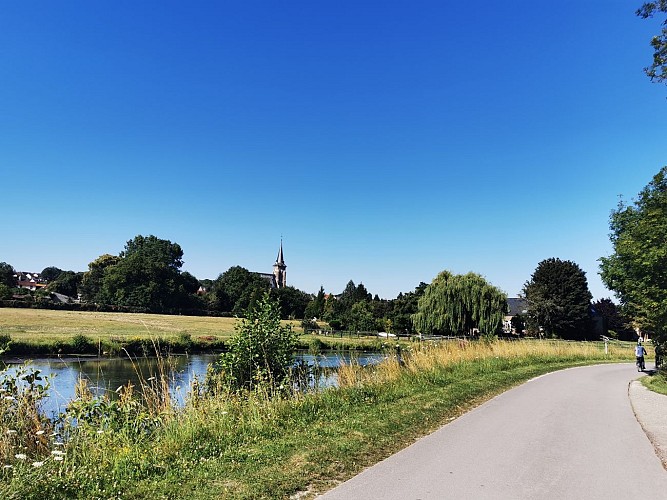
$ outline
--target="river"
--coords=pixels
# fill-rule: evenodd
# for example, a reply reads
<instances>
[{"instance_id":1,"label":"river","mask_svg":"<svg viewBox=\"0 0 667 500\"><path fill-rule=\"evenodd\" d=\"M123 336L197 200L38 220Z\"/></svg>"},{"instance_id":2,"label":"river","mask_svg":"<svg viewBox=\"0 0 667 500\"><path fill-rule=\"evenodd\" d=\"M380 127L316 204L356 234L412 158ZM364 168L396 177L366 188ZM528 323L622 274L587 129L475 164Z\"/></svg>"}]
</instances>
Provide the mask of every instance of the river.
<instances>
[{"instance_id":1,"label":"river","mask_svg":"<svg viewBox=\"0 0 667 500\"><path fill-rule=\"evenodd\" d=\"M75 396L75 386L80 378L84 378L95 395L109 394L113 398L120 386L130 383L137 387L159 374L161 365L166 372L172 399L177 405L182 405L186 399L194 381L204 382L208 365L218 358L216 354L199 354L169 357L160 364L156 358L137 358L92 359L82 358L59 359L53 358L31 360L28 366L32 369L40 371L40 376L47 376L50 380L49 396L42 403L42 412L49 417L57 416ZM336 369L343 363L355 362L363 366L376 363L384 359L384 355L377 353L362 353L331 352L317 355L305 353L295 354L295 363L304 363L309 367L310 389L316 389L337 385ZM8 374L15 373L19 363L9 361Z\"/></svg>"}]
</instances>

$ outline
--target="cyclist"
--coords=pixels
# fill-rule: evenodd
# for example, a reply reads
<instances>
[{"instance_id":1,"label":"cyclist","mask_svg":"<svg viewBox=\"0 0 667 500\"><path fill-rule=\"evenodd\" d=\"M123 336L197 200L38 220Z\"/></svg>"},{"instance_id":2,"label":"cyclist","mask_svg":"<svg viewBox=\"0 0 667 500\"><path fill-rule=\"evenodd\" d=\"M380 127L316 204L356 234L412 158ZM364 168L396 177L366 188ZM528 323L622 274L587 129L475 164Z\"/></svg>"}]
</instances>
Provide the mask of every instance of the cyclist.
<instances>
[{"instance_id":1,"label":"cyclist","mask_svg":"<svg viewBox=\"0 0 667 500\"><path fill-rule=\"evenodd\" d=\"M642 370L644 370L645 366L644 355L647 353L641 342L638 342L638 343L635 347L636 362L638 367Z\"/></svg>"}]
</instances>

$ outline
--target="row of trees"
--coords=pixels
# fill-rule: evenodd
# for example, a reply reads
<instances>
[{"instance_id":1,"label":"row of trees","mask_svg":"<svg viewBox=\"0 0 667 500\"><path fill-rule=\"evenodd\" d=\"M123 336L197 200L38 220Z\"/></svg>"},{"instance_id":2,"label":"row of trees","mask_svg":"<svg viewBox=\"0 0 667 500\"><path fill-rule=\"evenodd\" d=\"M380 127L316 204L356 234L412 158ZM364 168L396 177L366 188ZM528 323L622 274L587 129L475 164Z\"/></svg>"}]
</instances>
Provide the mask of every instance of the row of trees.
<instances>
[{"instance_id":1,"label":"row of trees","mask_svg":"<svg viewBox=\"0 0 667 500\"><path fill-rule=\"evenodd\" d=\"M377 294L373 296L363 284L355 285L354 281L350 280L341 294L337 296L326 294L321 287L315 298L306 308L305 317L309 319L317 318L326 321L333 329L359 331L386 331L398 334L411 334L415 332L411 316L417 311L417 302L427 285L421 282L414 291L399 294L396 299L390 300L380 299Z\"/></svg>"},{"instance_id":2,"label":"row of trees","mask_svg":"<svg viewBox=\"0 0 667 500\"><path fill-rule=\"evenodd\" d=\"M507 296L478 274L455 275L445 270L428 285L422 282L413 291L399 294L395 300L384 300L372 295L363 284L356 285L351 279L340 295L326 294L323 288L314 296L292 287L271 289L268 280L240 266L233 266L214 280L199 280L189 273L181 271L184 253L178 244L152 236L138 236L128 242L120 255L105 254L90 262L88 272L79 273L48 267L42 271L42 276L48 283L48 291L73 296L80 295L82 302L114 307L165 313L230 313L240 317L267 293L276 301L282 318L306 318L305 327L318 328L316 320L325 321L335 330L382 331L406 335L417 333L454 335L475 333L494 334L499 333L507 306ZM622 329L618 313L610 300L592 307L585 274L575 263L552 258L540 263L523 291L529 304L529 314L521 321L519 330L526 330L530 333L576 339L597 337L591 318L596 310L618 329ZM8 264L0 263L0 281L6 289L12 282L14 271ZM198 293L203 287L208 291L204 294Z\"/></svg>"},{"instance_id":3,"label":"row of trees","mask_svg":"<svg viewBox=\"0 0 667 500\"><path fill-rule=\"evenodd\" d=\"M329 321L332 328L339 329L374 331L387 329L397 333L413 333L411 315L416 312L418 297L427 285L423 283L413 292L401 294L394 300L381 300L378 296L372 297L363 284L356 285L351 280L341 295L326 294L323 287L315 296L292 287L272 289L268 280L240 266L233 266L213 280L199 280L189 273L181 270L183 263L183 251L179 244L152 236L138 236L127 242L122 252L118 255L104 254L90 263L87 272L65 271L53 266L45 268L40 276L48 285L46 289L31 294L33 299L44 300L53 292L75 298L80 297L82 303L127 310L138 310L162 313L225 313L242 316L267 293L276 301L282 318L305 318ZM29 293L16 289L15 271L11 265L0 262L0 299L8 299L14 295Z\"/></svg>"}]
</instances>

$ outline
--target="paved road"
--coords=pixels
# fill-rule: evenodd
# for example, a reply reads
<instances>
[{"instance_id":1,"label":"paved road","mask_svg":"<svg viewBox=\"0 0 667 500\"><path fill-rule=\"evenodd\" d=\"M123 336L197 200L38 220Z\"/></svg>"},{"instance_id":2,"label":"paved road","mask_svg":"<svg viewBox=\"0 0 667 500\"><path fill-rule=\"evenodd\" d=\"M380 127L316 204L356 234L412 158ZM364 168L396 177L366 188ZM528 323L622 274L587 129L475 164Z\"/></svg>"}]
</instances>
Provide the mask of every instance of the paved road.
<instances>
[{"instance_id":1,"label":"paved road","mask_svg":"<svg viewBox=\"0 0 667 500\"><path fill-rule=\"evenodd\" d=\"M639 376L632 365L616 364L569 369L543 376L502 394L322 496L321 500L350 499L408 500L413 499L541 499L594 499L667 498L667 475L650 442L636 419L628 397L628 383Z\"/></svg>"}]
</instances>

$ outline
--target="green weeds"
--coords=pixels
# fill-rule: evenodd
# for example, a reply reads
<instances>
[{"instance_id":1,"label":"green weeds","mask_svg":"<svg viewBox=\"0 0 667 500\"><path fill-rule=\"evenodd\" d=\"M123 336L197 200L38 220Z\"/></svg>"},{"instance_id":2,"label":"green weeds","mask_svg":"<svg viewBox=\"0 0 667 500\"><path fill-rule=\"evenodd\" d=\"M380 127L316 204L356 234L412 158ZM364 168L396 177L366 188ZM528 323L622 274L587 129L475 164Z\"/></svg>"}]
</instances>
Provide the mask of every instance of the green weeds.
<instances>
[{"instance_id":1,"label":"green weeds","mask_svg":"<svg viewBox=\"0 0 667 500\"><path fill-rule=\"evenodd\" d=\"M664 371L659 371L653 375L644 377L640 379L643 385L649 389L660 394L667 395L667 373Z\"/></svg>"},{"instance_id":2,"label":"green weeds","mask_svg":"<svg viewBox=\"0 0 667 500\"><path fill-rule=\"evenodd\" d=\"M95 355L111 357L124 353L129 353L135 356L144 356L148 357L155 354L157 345L160 354L184 354L196 352L207 352L225 350L226 346L223 340L216 337L200 337L193 339L189 333L182 333L177 336L165 338L141 337L108 337L96 340L85 335L77 334L66 339L46 340L37 342L20 340L15 340L9 335L0 335L0 348L5 345L4 354L23 357L33 357L59 355Z\"/></svg>"}]
</instances>

